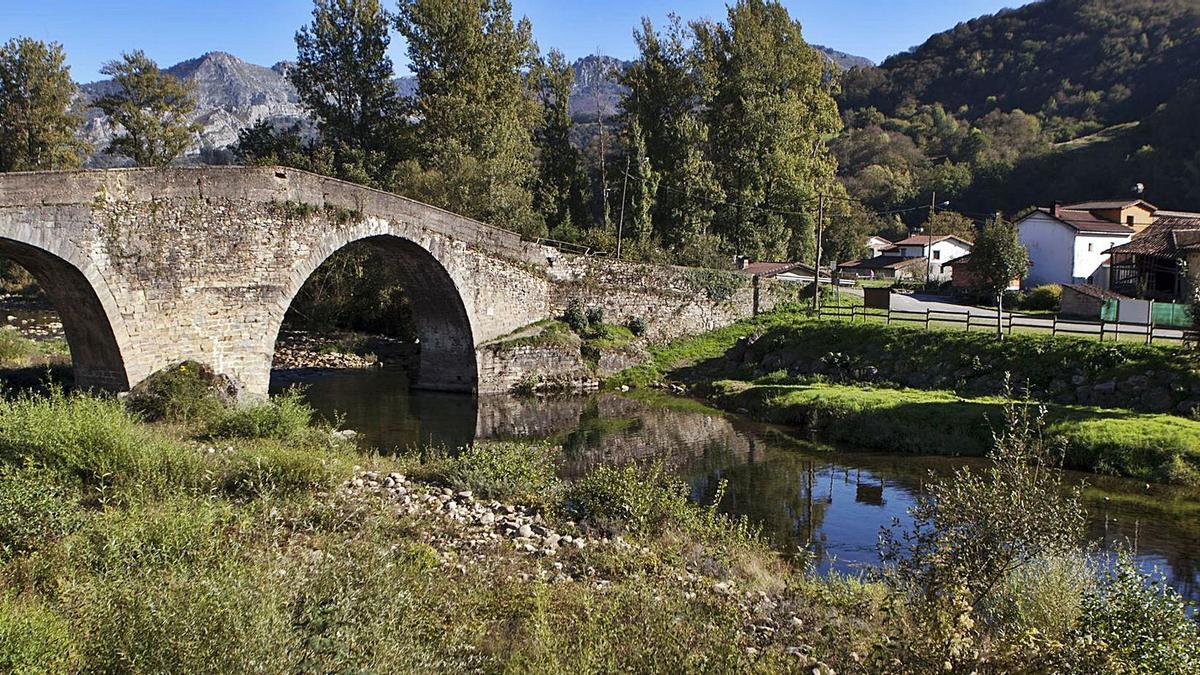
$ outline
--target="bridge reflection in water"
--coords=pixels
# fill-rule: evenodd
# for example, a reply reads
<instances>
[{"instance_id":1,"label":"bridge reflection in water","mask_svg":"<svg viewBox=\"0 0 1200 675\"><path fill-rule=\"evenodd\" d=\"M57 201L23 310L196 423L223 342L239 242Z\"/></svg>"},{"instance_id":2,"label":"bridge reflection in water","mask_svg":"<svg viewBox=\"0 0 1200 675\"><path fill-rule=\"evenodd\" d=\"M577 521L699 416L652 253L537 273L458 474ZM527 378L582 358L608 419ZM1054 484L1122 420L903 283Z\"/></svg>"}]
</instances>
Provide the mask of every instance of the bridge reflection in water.
<instances>
[{"instance_id":1,"label":"bridge reflection in water","mask_svg":"<svg viewBox=\"0 0 1200 675\"><path fill-rule=\"evenodd\" d=\"M896 518L907 524L907 513L931 471L945 473L968 460L841 452L792 436L785 430L748 422L707 408L691 400L662 396L633 398L617 395L545 399L410 392L400 372L386 371L338 371L306 382L308 400L325 415L343 414L345 427L359 431L365 443L385 451L432 444L456 449L477 439L545 441L562 448L562 473L568 476L580 475L599 465L660 460L688 482L693 500L710 504L722 480L728 485L721 511L750 517L782 552L789 555L803 548L811 550L818 570L854 573L877 562L876 544L880 529ZM1069 481L1088 480L1089 536L1107 546L1136 540L1141 564L1160 567L1176 588L1192 599L1200 599L1200 525L1194 516L1200 505L1180 499L1169 488L1120 479L1078 475Z\"/></svg>"}]
</instances>

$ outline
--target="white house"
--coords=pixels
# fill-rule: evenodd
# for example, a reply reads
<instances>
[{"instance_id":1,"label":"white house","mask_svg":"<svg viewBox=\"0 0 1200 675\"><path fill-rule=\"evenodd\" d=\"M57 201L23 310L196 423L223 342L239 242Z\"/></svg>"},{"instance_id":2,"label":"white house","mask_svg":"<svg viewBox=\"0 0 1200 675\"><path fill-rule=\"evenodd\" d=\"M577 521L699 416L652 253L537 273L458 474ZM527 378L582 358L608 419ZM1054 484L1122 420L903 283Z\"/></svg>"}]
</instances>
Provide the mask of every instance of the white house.
<instances>
[{"instance_id":1,"label":"white house","mask_svg":"<svg viewBox=\"0 0 1200 675\"><path fill-rule=\"evenodd\" d=\"M867 242L867 246L872 252L871 257L878 257L885 250L891 248L894 244L890 241L882 237L876 235L868 238Z\"/></svg>"},{"instance_id":2,"label":"white house","mask_svg":"<svg viewBox=\"0 0 1200 675\"><path fill-rule=\"evenodd\" d=\"M1157 208L1141 199L1086 202L1067 206L1057 205L1050 208L1038 208L1018 221L1019 239L1029 252L1030 264L1026 285L1085 283L1109 288L1109 249L1130 241L1133 236L1153 223Z\"/></svg>"},{"instance_id":3,"label":"white house","mask_svg":"<svg viewBox=\"0 0 1200 675\"><path fill-rule=\"evenodd\" d=\"M944 264L971 253L972 243L953 235L914 235L895 243L892 247L882 250L881 255L908 259L917 258L925 258L930 272L930 279L936 281L950 279L950 268L943 269Z\"/></svg>"}]
</instances>

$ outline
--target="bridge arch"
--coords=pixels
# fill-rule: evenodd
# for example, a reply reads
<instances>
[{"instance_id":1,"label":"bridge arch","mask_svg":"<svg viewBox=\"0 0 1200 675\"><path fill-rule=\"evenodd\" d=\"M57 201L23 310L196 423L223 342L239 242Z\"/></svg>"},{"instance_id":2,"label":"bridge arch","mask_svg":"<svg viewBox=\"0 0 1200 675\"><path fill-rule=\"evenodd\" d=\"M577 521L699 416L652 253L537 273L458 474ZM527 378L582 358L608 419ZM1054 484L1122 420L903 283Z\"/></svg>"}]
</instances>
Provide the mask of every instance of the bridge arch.
<instances>
[{"instance_id":1,"label":"bridge arch","mask_svg":"<svg viewBox=\"0 0 1200 675\"><path fill-rule=\"evenodd\" d=\"M419 347L417 364L412 375L413 386L420 389L473 393L478 390L479 376L475 348L475 329L473 316L468 305L470 298L443 262L442 247L450 244L441 238L419 237L385 222L372 220L356 227L339 228L323 237L307 256L294 268L281 300L272 317L270 328L277 340L284 316L306 282L321 265L339 252L354 244L365 244L378 250L394 265L409 302Z\"/></svg>"},{"instance_id":2,"label":"bridge arch","mask_svg":"<svg viewBox=\"0 0 1200 675\"><path fill-rule=\"evenodd\" d=\"M130 389L131 382L141 379L138 373L131 374L128 361L130 341L113 295L104 279L88 264L80 261L87 260L68 242L61 242L51 248L35 238L20 239L0 236L0 255L18 263L34 277L59 315L70 351L76 386L121 391Z\"/></svg>"}]
</instances>

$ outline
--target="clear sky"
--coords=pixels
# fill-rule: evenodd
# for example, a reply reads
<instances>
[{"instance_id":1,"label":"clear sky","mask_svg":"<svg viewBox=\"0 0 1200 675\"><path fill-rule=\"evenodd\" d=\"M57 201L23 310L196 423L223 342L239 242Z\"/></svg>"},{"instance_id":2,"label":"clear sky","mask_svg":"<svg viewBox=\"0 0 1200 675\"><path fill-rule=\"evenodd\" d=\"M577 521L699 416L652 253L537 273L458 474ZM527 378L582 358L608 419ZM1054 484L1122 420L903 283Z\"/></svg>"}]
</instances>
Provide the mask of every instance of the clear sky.
<instances>
[{"instance_id":1,"label":"clear sky","mask_svg":"<svg viewBox=\"0 0 1200 675\"><path fill-rule=\"evenodd\" d=\"M99 80L99 67L122 51L140 48L165 67L210 51L226 51L248 61L268 66L294 56L294 32L310 18L310 0L0 0L0 39L23 35L64 44L76 81ZM802 22L807 40L877 61L922 42L931 34L953 27L956 23L1006 7L1024 4L1022 0L783 0L793 16ZM660 23L670 11L684 18L725 18L725 0L670 0L664 3L635 0L512 0L516 14L531 18L536 38L543 51L556 46L572 59L595 52L627 59L635 54L631 32L643 14ZM401 75L405 73L402 40L393 38L393 58Z\"/></svg>"}]
</instances>

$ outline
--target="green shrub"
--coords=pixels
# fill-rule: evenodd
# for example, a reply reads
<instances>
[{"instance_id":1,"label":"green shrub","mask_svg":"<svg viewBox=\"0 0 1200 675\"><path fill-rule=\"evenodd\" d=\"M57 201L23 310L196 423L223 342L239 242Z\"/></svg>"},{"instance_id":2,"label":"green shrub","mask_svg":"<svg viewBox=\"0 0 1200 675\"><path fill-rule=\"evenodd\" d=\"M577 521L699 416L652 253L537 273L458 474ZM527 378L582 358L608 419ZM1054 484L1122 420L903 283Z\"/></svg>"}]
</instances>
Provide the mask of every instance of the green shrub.
<instances>
[{"instance_id":1,"label":"green shrub","mask_svg":"<svg viewBox=\"0 0 1200 675\"><path fill-rule=\"evenodd\" d=\"M1103 574L1095 591L1084 596L1081 614L1071 646L1063 665L1078 673L1108 672L1158 674L1184 674L1200 672L1200 631L1196 622L1186 616L1186 602L1163 580L1143 573L1127 555L1122 555L1113 567Z\"/></svg>"},{"instance_id":2,"label":"green shrub","mask_svg":"<svg viewBox=\"0 0 1200 675\"><path fill-rule=\"evenodd\" d=\"M128 407L149 421L202 422L215 416L235 399L236 391L228 378L217 374L206 365L191 360L159 371L134 387L127 398Z\"/></svg>"},{"instance_id":3,"label":"green shrub","mask_svg":"<svg viewBox=\"0 0 1200 675\"><path fill-rule=\"evenodd\" d=\"M582 478L569 483L563 500L566 510L576 520L601 530L639 534L656 534L670 524L687 524L693 519L695 506L688 500L688 485L673 475L660 464L655 464L643 469L631 464L622 467L600 466Z\"/></svg>"},{"instance_id":4,"label":"green shrub","mask_svg":"<svg viewBox=\"0 0 1200 675\"><path fill-rule=\"evenodd\" d=\"M569 304L562 317L563 322L567 324L575 333L580 334L584 333L587 329L588 325L588 320L581 304L576 300L572 300Z\"/></svg>"},{"instance_id":5,"label":"green shrub","mask_svg":"<svg viewBox=\"0 0 1200 675\"><path fill-rule=\"evenodd\" d=\"M586 319L589 326L593 329L601 327L605 322L605 313L602 307L596 306L591 306L586 311Z\"/></svg>"},{"instance_id":6,"label":"green shrub","mask_svg":"<svg viewBox=\"0 0 1200 675\"><path fill-rule=\"evenodd\" d=\"M59 482L59 477L47 471L30 467L1 466L0 471L0 560L26 554L70 532L78 522L80 515L77 490L64 488Z\"/></svg>"},{"instance_id":7,"label":"green shrub","mask_svg":"<svg viewBox=\"0 0 1200 675\"><path fill-rule=\"evenodd\" d=\"M195 451L172 439L152 433L118 400L79 393L67 395L59 389L44 395L24 393L11 398L0 399L0 461L15 464L30 463L74 476L92 485L114 485L151 490L192 483L203 471L203 459Z\"/></svg>"},{"instance_id":8,"label":"green shrub","mask_svg":"<svg viewBox=\"0 0 1200 675\"><path fill-rule=\"evenodd\" d=\"M627 320L625 325L635 337L642 337L647 333L648 327L646 320L644 318L636 316L630 316Z\"/></svg>"},{"instance_id":9,"label":"green shrub","mask_svg":"<svg viewBox=\"0 0 1200 675\"><path fill-rule=\"evenodd\" d=\"M20 335L15 329L6 326L0 328L0 365L14 365L22 362L37 353L36 344Z\"/></svg>"},{"instance_id":10,"label":"green shrub","mask_svg":"<svg viewBox=\"0 0 1200 675\"><path fill-rule=\"evenodd\" d=\"M292 389L265 402L222 409L206 424L205 434L212 438L274 439L288 441L293 441L301 438L309 433L314 411L304 400L299 390Z\"/></svg>"},{"instance_id":11,"label":"green shrub","mask_svg":"<svg viewBox=\"0 0 1200 675\"><path fill-rule=\"evenodd\" d=\"M214 486L227 494L246 497L253 497L275 493L294 493L312 489L330 489L350 473L353 456L343 455L328 447L323 450L312 443L297 444L293 442L262 441L252 444L242 443L229 454L222 454L220 464L212 470ZM326 433L316 432L313 437L329 438Z\"/></svg>"},{"instance_id":12,"label":"green shrub","mask_svg":"<svg viewBox=\"0 0 1200 675\"><path fill-rule=\"evenodd\" d=\"M64 618L34 601L25 599L18 600L7 595L0 595L0 672L19 673L49 673L74 672L78 668L76 648L78 641L77 628Z\"/></svg>"},{"instance_id":13,"label":"green shrub","mask_svg":"<svg viewBox=\"0 0 1200 675\"><path fill-rule=\"evenodd\" d=\"M479 443L464 449L460 454L449 461L447 467L440 472L440 479L459 489L467 489L489 498L505 499L532 498L542 501L552 496L557 485L555 455L549 447L537 444L515 443Z\"/></svg>"},{"instance_id":14,"label":"green shrub","mask_svg":"<svg viewBox=\"0 0 1200 675\"><path fill-rule=\"evenodd\" d=\"M1049 284L1036 287L1023 298L1020 304L1021 309L1037 311L1056 311L1060 309L1062 290L1061 286L1054 284Z\"/></svg>"}]
</instances>

